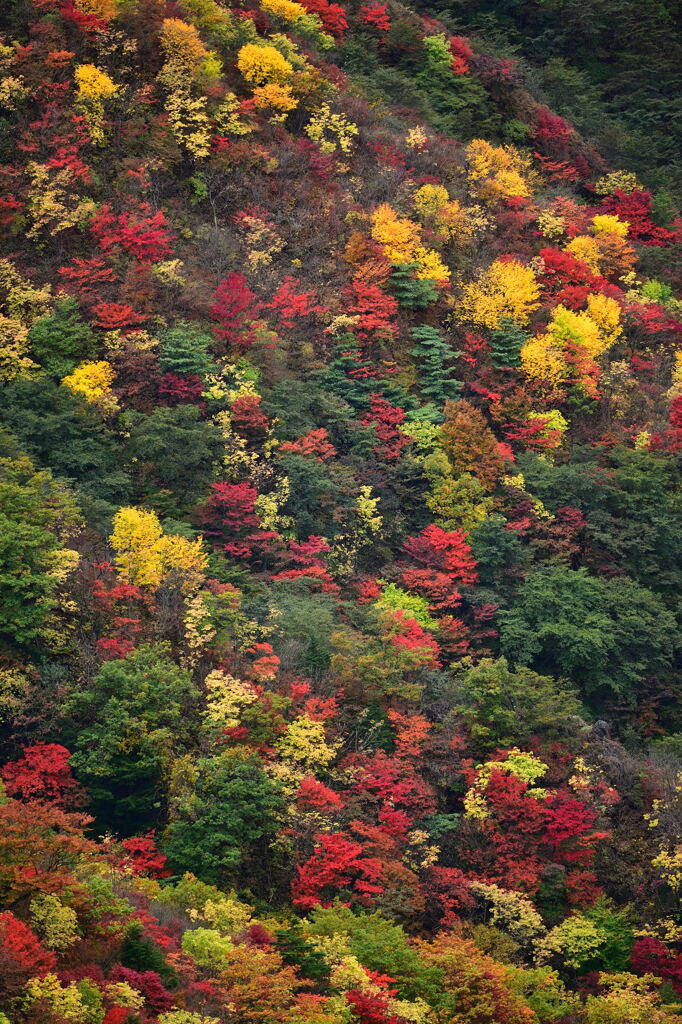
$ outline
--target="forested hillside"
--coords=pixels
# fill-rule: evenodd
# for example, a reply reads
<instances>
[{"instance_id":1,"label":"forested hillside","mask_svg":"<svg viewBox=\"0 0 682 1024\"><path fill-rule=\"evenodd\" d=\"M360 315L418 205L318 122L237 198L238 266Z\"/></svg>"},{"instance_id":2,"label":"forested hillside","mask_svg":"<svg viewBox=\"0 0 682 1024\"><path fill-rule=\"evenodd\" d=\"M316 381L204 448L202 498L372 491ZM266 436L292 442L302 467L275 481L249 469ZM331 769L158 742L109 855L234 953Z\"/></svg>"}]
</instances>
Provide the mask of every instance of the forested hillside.
<instances>
[{"instance_id":1,"label":"forested hillside","mask_svg":"<svg viewBox=\"0 0 682 1024\"><path fill-rule=\"evenodd\" d=\"M682 307L679 133L679 31L674 4L449 1L443 9L373 0L243 0L13 0L0 16L0 1024L672 1024L682 1011Z\"/></svg>"}]
</instances>

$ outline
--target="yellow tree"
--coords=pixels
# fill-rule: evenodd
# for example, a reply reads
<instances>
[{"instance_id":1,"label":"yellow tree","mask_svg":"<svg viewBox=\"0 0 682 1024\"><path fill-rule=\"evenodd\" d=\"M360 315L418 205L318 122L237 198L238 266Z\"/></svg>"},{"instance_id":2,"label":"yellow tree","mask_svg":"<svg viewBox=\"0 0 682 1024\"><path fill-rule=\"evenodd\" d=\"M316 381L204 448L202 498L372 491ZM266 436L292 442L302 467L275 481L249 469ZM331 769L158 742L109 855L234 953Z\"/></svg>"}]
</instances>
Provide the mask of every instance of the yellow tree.
<instances>
[{"instance_id":1,"label":"yellow tree","mask_svg":"<svg viewBox=\"0 0 682 1024\"><path fill-rule=\"evenodd\" d=\"M132 583L156 589L163 583L179 578L181 589L187 592L195 591L203 580L207 559L201 539L190 541L180 535L165 535L155 512L133 507L119 509L113 520L113 532L109 540L116 553L116 562L122 576Z\"/></svg>"},{"instance_id":2,"label":"yellow tree","mask_svg":"<svg viewBox=\"0 0 682 1024\"><path fill-rule=\"evenodd\" d=\"M480 328L497 329L505 317L520 325L528 323L532 313L539 305L540 290L532 269L515 260L505 260L497 259L480 274L478 279L464 286L456 312L459 319L469 322Z\"/></svg>"}]
</instances>

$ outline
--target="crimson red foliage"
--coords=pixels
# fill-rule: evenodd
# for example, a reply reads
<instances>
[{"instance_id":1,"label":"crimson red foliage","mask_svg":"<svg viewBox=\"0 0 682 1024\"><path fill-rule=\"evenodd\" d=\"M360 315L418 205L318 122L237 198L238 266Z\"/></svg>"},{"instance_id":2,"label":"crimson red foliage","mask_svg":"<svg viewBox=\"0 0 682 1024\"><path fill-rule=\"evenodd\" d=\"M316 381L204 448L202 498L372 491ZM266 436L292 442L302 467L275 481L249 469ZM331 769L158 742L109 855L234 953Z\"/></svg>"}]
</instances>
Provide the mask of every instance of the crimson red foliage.
<instances>
[{"instance_id":1,"label":"crimson red foliage","mask_svg":"<svg viewBox=\"0 0 682 1024\"><path fill-rule=\"evenodd\" d=\"M408 616L401 610L396 610L391 613L388 631L389 640L394 646L410 651L420 651L423 656L423 664L435 668L440 666L440 649L432 633L427 630L415 619Z\"/></svg>"},{"instance_id":2,"label":"crimson red foliage","mask_svg":"<svg viewBox=\"0 0 682 1024\"><path fill-rule=\"evenodd\" d=\"M130 1019L130 1009L124 1007L114 1006L107 1011L101 1024L126 1024Z\"/></svg>"},{"instance_id":3,"label":"crimson red foliage","mask_svg":"<svg viewBox=\"0 0 682 1024\"><path fill-rule=\"evenodd\" d=\"M355 334L361 341L376 336L392 339L397 335L398 326L395 321L399 308L397 301L375 284L369 284L355 279L344 291L348 301L348 314L358 318L353 330Z\"/></svg>"},{"instance_id":4,"label":"crimson red foliage","mask_svg":"<svg viewBox=\"0 0 682 1024\"><path fill-rule=\"evenodd\" d=\"M94 306L92 311L94 316L94 326L107 330L123 330L138 326L149 318L148 314L138 313L128 304L122 304L110 302L103 302Z\"/></svg>"},{"instance_id":5,"label":"crimson red foliage","mask_svg":"<svg viewBox=\"0 0 682 1024\"><path fill-rule=\"evenodd\" d=\"M150 970L140 972L117 964L110 973L109 980L115 982L126 982L143 995L148 1008L153 1014L158 1014L173 1008L174 1002L173 996L165 988L158 973Z\"/></svg>"},{"instance_id":6,"label":"crimson red foliage","mask_svg":"<svg viewBox=\"0 0 682 1024\"><path fill-rule=\"evenodd\" d=\"M536 109L534 124L534 137L536 141L550 151L558 151L562 153L573 132L573 127L569 122L560 116L552 113L548 108L541 106Z\"/></svg>"},{"instance_id":7,"label":"crimson red foliage","mask_svg":"<svg viewBox=\"0 0 682 1024\"><path fill-rule=\"evenodd\" d=\"M160 399L169 406L176 406L180 404L186 404L201 405L201 397L204 387L202 379L196 374L190 374L180 375L168 372L159 379L157 386Z\"/></svg>"},{"instance_id":8,"label":"crimson red foliage","mask_svg":"<svg viewBox=\"0 0 682 1024\"><path fill-rule=\"evenodd\" d=\"M616 189L613 194L604 198L601 204L602 212L614 214L629 225L628 234L630 239L652 247L665 247L675 239L675 233L655 224L652 219L652 193L640 189L627 193L620 189Z\"/></svg>"},{"instance_id":9,"label":"crimson red foliage","mask_svg":"<svg viewBox=\"0 0 682 1024\"><path fill-rule=\"evenodd\" d=\"M468 542L468 534L461 530L448 531L432 523L420 533L404 542L403 550L419 564L429 569L444 573L462 585L472 585L478 581L477 565Z\"/></svg>"},{"instance_id":10,"label":"crimson red foliage","mask_svg":"<svg viewBox=\"0 0 682 1024\"><path fill-rule=\"evenodd\" d=\"M682 952L671 953L661 940L652 936L646 936L635 940L632 955L632 967L638 974L650 974L670 981L677 994L682 996Z\"/></svg>"},{"instance_id":11,"label":"crimson red foliage","mask_svg":"<svg viewBox=\"0 0 682 1024\"><path fill-rule=\"evenodd\" d=\"M340 808L343 804L342 798L333 790L323 784L310 775L302 780L295 798L298 807L302 810L313 810L328 811Z\"/></svg>"},{"instance_id":12,"label":"crimson red foliage","mask_svg":"<svg viewBox=\"0 0 682 1024\"><path fill-rule=\"evenodd\" d=\"M45 949L31 928L8 910L0 914L0 995L13 996L20 992L28 979L35 976L41 977L55 969L57 959L54 953Z\"/></svg>"},{"instance_id":13,"label":"crimson red foliage","mask_svg":"<svg viewBox=\"0 0 682 1024\"><path fill-rule=\"evenodd\" d=\"M361 1024L403 1024L405 1018L400 1018L393 1014L389 1013L386 997L381 994L372 994L356 988L345 992L345 998L352 1008L354 1020Z\"/></svg>"},{"instance_id":14,"label":"crimson red foliage","mask_svg":"<svg viewBox=\"0 0 682 1024\"><path fill-rule=\"evenodd\" d=\"M68 749L58 744L38 743L23 749L23 757L16 761L6 763L0 771L8 796L28 800L40 799L59 804L72 803L82 792L80 785L73 776L69 764L70 753Z\"/></svg>"},{"instance_id":15,"label":"crimson red foliage","mask_svg":"<svg viewBox=\"0 0 682 1024\"><path fill-rule=\"evenodd\" d=\"M459 75L467 73L470 69L470 62L473 56L473 51L470 46L467 38L462 36L451 36L448 41L452 59L451 66L453 73Z\"/></svg>"},{"instance_id":16,"label":"crimson red foliage","mask_svg":"<svg viewBox=\"0 0 682 1024\"><path fill-rule=\"evenodd\" d=\"M296 321L311 316L320 316L327 312L327 307L318 304L315 291L296 291L296 280L288 275L273 295L271 302L266 304L264 308L274 310L278 327L292 329L295 325Z\"/></svg>"},{"instance_id":17,"label":"crimson red foliage","mask_svg":"<svg viewBox=\"0 0 682 1024\"><path fill-rule=\"evenodd\" d=\"M382 865L378 858L365 857L362 845L348 838L343 832L333 833L320 833L315 836L317 847L313 854L305 864L297 866L297 875L292 883L293 901L295 905L306 911L320 904L327 894L331 895L333 890L350 889L362 903L371 902L371 898L384 890L379 881L382 873Z\"/></svg>"},{"instance_id":18,"label":"crimson red foliage","mask_svg":"<svg viewBox=\"0 0 682 1024\"><path fill-rule=\"evenodd\" d=\"M171 872L166 868L167 858L156 846L154 831L142 835L129 838L122 841L121 845L125 855L123 862L137 875L144 875L154 878L170 877Z\"/></svg>"},{"instance_id":19,"label":"crimson red foliage","mask_svg":"<svg viewBox=\"0 0 682 1024\"><path fill-rule=\"evenodd\" d=\"M409 762L401 758L388 756L384 751L378 751L370 757L358 756L350 757L348 763L357 774L351 790L356 796L380 805L387 803L396 808L402 808L409 814L422 817L434 812L436 808L434 793L428 784Z\"/></svg>"},{"instance_id":20,"label":"crimson red foliage","mask_svg":"<svg viewBox=\"0 0 682 1024\"><path fill-rule=\"evenodd\" d=\"M368 3L361 7L358 13L358 18L361 24L365 24L377 29L379 32L389 32L391 25L387 5L379 3Z\"/></svg>"},{"instance_id":21,"label":"crimson red foliage","mask_svg":"<svg viewBox=\"0 0 682 1024\"><path fill-rule=\"evenodd\" d=\"M102 251L108 253L119 248L133 255L142 262L156 262L173 254L172 236L168 230L168 222L162 210L153 212L148 203L141 203L137 211L126 212L116 215L109 204L105 202L90 223L90 230L97 240Z\"/></svg>"},{"instance_id":22,"label":"crimson red foliage","mask_svg":"<svg viewBox=\"0 0 682 1024\"><path fill-rule=\"evenodd\" d=\"M57 272L65 283L62 288L67 291L72 292L84 299L90 298L94 293L96 286L113 283L117 280L117 276L113 269L106 264L105 260L100 257L85 258L75 257L70 265L59 267Z\"/></svg>"},{"instance_id":23,"label":"crimson red foliage","mask_svg":"<svg viewBox=\"0 0 682 1024\"><path fill-rule=\"evenodd\" d=\"M264 437L267 433L269 426L268 418L261 408L261 395L247 394L236 399L231 405L230 414L233 426L238 433L247 438L252 439Z\"/></svg>"},{"instance_id":24,"label":"crimson red foliage","mask_svg":"<svg viewBox=\"0 0 682 1024\"><path fill-rule=\"evenodd\" d=\"M324 31L339 39L343 36L348 27L345 9L339 3L331 3L326 0L301 0L302 4L309 13L317 14L321 21Z\"/></svg>"},{"instance_id":25,"label":"crimson red foliage","mask_svg":"<svg viewBox=\"0 0 682 1024\"><path fill-rule=\"evenodd\" d=\"M361 419L362 426L369 426L373 428L379 444L374 446L373 451L379 456L391 462L397 460L410 442L409 438L397 428L405 419L404 409L395 406L377 394L372 394L369 411Z\"/></svg>"},{"instance_id":26,"label":"crimson red foliage","mask_svg":"<svg viewBox=\"0 0 682 1024\"><path fill-rule=\"evenodd\" d=\"M311 430L300 438L293 442L283 442L279 448L280 454L292 454L306 456L311 455L318 461L323 462L336 456L336 450L329 440L329 435L325 427Z\"/></svg>"},{"instance_id":27,"label":"crimson red foliage","mask_svg":"<svg viewBox=\"0 0 682 1024\"><path fill-rule=\"evenodd\" d=\"M226 342L228 347L232 347L239 351L246 351L253 343L256 337L253 323L260 313L261 305L256 296L247 285L245 277L238 273L232 272L219 284L214 297L214 302L210 309L210 315L218 324L214 329L215 336Z\"/></svg>"}]
</instances>

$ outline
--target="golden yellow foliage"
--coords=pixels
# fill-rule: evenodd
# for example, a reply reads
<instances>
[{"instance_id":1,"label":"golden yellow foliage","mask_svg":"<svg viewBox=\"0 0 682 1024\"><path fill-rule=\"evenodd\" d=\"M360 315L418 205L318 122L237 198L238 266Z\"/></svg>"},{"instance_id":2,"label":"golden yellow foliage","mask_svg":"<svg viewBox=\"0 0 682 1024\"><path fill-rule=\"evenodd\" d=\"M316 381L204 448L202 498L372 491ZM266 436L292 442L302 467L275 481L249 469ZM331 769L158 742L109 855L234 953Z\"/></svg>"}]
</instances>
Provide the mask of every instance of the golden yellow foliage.
<instances>
[{"instance_id":1,"label":"golden yellow foliage","mask_svg":"<svg viewBox=\"0 0 682 1024\"><path fill-rule=\"evenodd\" d=\"M622 334L621 317L621 308L617 300L599 293L595 293L588 296L587 305L587 314L597 326L599 333L598 350L592 354L598 355L610 348Z\"/></svg>"},{"instance_id":2,"label":"golden yellow foliage","mask_svg":"<svg viewBox=\"0 0 682 1024\"><path fill-rule=\"evenodd\" d=\"M257 108L269 109L271 113L270 120L274 122L280 122L284 121L288 113L297 108L297 100L293 95L289 86L279 84L274 81L255 88L253 92L253 97Z\"/></svg>"},{"instance_id":3,"label":"golden yellow foliage","mask_svg":"<svg viewBox=\"0 0 682 1024\"><path fill-rule=\"evenodd\" d=\"M592 236L580 235L574 238L569 244L564 247L564 251L585 262L595 273L599 273L601 255L598 243Z\"/></svg>"},{"instance_id":4,"label":"golden yellow foliage","mask_svg":"<svg viewBox=\"0 0 682 1024\"><path fill-rule=\"evenodd\" d=\"M408 148L420 151L426 148L428 142L428 138L422 126L416 126L408 130L405 141Z\"/></svg>"},{"instance_id":5,"label":"golden yellow foliage","mask_svg":"<svg viewBox=\"0 0 682 1024\"><path fill-rule=\"evenodd\" d=\"M260 6L262 10L269 14L288 22L293 22L307 14L306 10L302 5L291 0L261 0Z\"/></svg>"},{"instance_id":6,"label":"golden yellow foliage","mask_svg":"<svg viewBox=\"0 0 682 1024\"><path fill-rule=\"evenodd\" d=\"M206 710L204 716L204 725L209 728L218 730L236 728L240 723L240 716L243 709L257 700L257 694L251 685L240 680L220 670L216 669L209 673L205 680L206 694Z\"/></svg>"},{"instance_id":7,"label":"golden yellow foliage","mask_svg":"<svg viewBox=\"0 0 682 1024\"><path fill-rule=\"evenodd\" d=\"M626 193L630 193L642 187L633 172L618 170L610 173L598 179L595 184L595 192L599 195L608 195L613 194L616 190L620 190Z\"/></svg>"},{"instance_id":8,"label":"golden yellow foliage","mask_svg":"<svg viewBox=\"0 0 682 1024\"><path fill-rule=\"evenodd\" d=\"M290 77L293 72L293 66L274 46L249 43L240 48L237 58L237 66L245 80L254 85L262 85L268 82L283 82Z\"/></svg>"},{"instance_id":9,"label":"golden yellow foliage","mask_svg":"<svg viewBox=\"0 0 682 1024\"><path fill-rule=\"evenodd\" d=\"M468 168L468 176L470 187L475 194L484 201L493 202L513 196L528 197L532 195L532 189L527 177L530 167L529 161L523 158L514 147L496 147L481 139L472 141L466 148L465 152Z\"/></svg>"},{"instance_id":10,"label":"golden yellow foliage","mask_svg":"<svg viewBox=\"0 0 682 1024\"><path fill-rule=\"evenodd\" d=\"M306 128L306 133L311 140L319 145L322 152L326 154L331 154L339 150L346 155L350 152L354 137L358 135L357 125L350 121L341 113L333 113L328 104L323 104L319 110L313 114Z\"/></svg>"},{"instance_id":11,"label":"golden yellow foliage","mask_svg":"<svg viewBox=\"0 0 682 1024\"><path fill-rule=\"evenodd\" d=\"M592 229L595 234L615 234L623 238L627 237L629 229L629 224L619 219L617 215L603 214L596 214L592 220Z\"/></svg>"},{"instance_id":12,"label":"golden yellow foliage","mask_svg":"<svg viewBox=\"0 0 682 1024\"><path fill-rule=\"evenodd\" d=\"M531 339L521 349L521 366L528 377L551 387L559 385L573 374L577 374L578 382L589 392L593 391L593 382L588 372L594 368L594 361L616 342L621 333L620 307L616 300L600 294L593 294L588 297L588 310L579 312L559 306L554 310L545 334ZM573 366L571 370L566 359L567 351L571 354Z\"/></svg>"},{"instance_id":13,"label":"golden yellow foliage","mask_svg":"<svg viewBox=\"0 0 682 1024\"><path fill-rule=\"evenodd\" d=\"M111 389L115 376L115 371L109 362L103 361L86 361L75 367L72 373L62 379L62 384L83 395L88 402L99 404L111 404Z\"/></svg>"},{"instance_id":14,"label":"golden yellow foliage","mask_svg":"<svg viewBox=\"0 0 682 1024\"><path fill-rule=\"evenodd\" d=\"M27 353L29 348L28 339L28 330L18 320L0 315L0 381L8 381L37 368L35 363L28 357Z\"/></svg>"},{"instance_id":15,"label":"golden yellow foliage","mask_svg":"<svg viewBox=\"0 0 682 1024\"><path fill-rule=\"evenodd\" d=\"M550 387L558 386L564 381L567 371L562 352L553 344L551 335L543 335L530 338L523 346L521 350L521 365L524 372L531 380L539 381Z\"/></svg>"},{"instance_id":16,"label":"golden yellow foliage","mask_svg":"<svg viewBox=\"0 0 682 1024\"><path fill-rule=\"evenodd\" d=\"M195 26L177 18L166 18L163 22L159 38L161 47L167 59L179 59L189 64L198 65L208 56L208 52Z\"/></svg>"},{"instance_id":17,"label":"golden yellow foliage","mask_svg":"<svg viewBox=\"0 0 682 1024\"><path fill-rule=\"evenodd\" d=\"M372 216L372 238L381 245L387 258L395 263L408 262L419 242L420 235L418 225L406 218L399 218L388 204L381 204Z\"/></svg>"},{"instance_id":18,"label":"golden yellow foliage","mask_svg":"<svg viewBox=\"0 0 682 1024\"><path fill-rule=\"evenodd\" d=\"M481 208L464 209L458 200L451 199L445 187L441 185L426 184L420 187L414 195L414 204L420 218L433 228L443 241L455 241L464 242L470 240L474 233L474 229L485 225L486 219L481 217Z\"/></svg>"},{"instance_id":19,"label":"golden yellow foliage","mask_svg":"<svg viewBox=\"0 0 682 1024\"><path fill-rule=\"evenodd\" d=\"M169 95L166 100L165 108L171 130L177 141L196 159L203 159L209 155L211 138L210 127L210 121L205 111L206 103L206 98L202 96L193 97L186 92L180 90Z\"/></svg>"},{"instance_id":20,"label":"golden yellow foliage","mask_svg":"<svg viewBox=\"0 0 682 1024\"><path fill-rule=\"evenodd\" d=\"M117 0L76 0L75 7L82 12L95 17L102 21L108 22L115 18L118 12Z\"/></svg>"},{"instance_id":21,"label":"golden yellow foliage","mask_svg":"<svg viewBox=\"0 0 682 1024\"><path fill-rule=\"evenodd\" d=\"M514 260L506 261L496 260L474 281L464 286L458 307L457 314L460 319L488 329L497 329L504 318L513 319L518 325L527 324L532 313L539 305L540 291L532 269Z\"/></svg>"},{"instance_id":22,"label":"golden yellow foliage","mask_svg":"<svg viewBox=\"0 0 682 1024\"><path fill-rule=\"evenodd\" d=\"M381 204L373 214L371 220L371 234L373 239L383 247L384 255L393 263L404 263L417 262L421 265L416 277L423 279L432 279L438 281L449 280L450 270L443 263L438 254L433 250L426 249L421 243L420 230L419 225L406 218L400 218L388 204Z\"/></svg>"},{"instance_id":23,"label":"golden yellow foliage","mask_svg":"<svg viewBox=\"0 0 682 1024\"><path fill-rule=\"evenodd\" d=\"M566 231L567 223L565 218L548 210L544 210L539 215L537 219L538 225L543 236L548 239L554 240L562 238Z\"/></svg>"},{"instance_id":24,"label":"golden yellow foliage","mask_svg":"<svg viewBox=\"0 0 682 1024\"><path fill-rule=\"evenodd\" d=\"M27 168L31 181L31 190L27 210L30 226L26 232L27 237L36 238L42 235L52 236L67 229L85 227L95 212L96 205L93 199L80 196L72 171L68 168L55 168L31 162ZM89 121L88 125L92 132L92 125ZM102 131L101 140L104 136Z\"/></svg>"},{"instance_id":25,"label":"golden yellow foliage","mask_svg":"<svg viewBox=\"0 0 682 1024\"><path fill-rule=\"evenodd\" d=\"M82 109L92 141L97 144L101 144L104 140L104 103L116 95L119 89L107 73L102 71L92 64L84 64L76 67L74 76L77 87L76 100L76 105Z\"/></svg>"},{"instance_id":26,"label":"golden yellow foliage","mask_svg":"<svg viewBox=\"0 0 682 1024\"><path fill-rule=\"evenodd\" d=\"M196 590L203 580L207 557L203 549L202 540L190 541L179 535L165 535L155 512L133 507L123 507L117 512L113 521L113 532L109 540L116 553L116 563L122 576L133 584L155 588L179 576L181 589L187 593Z\"/></svg>"},{"instance_id":27,"label":"golden yellow foliage","mask_svg":"<svg viewBox=\"0 0 682 1024\"><path fill-rule=\"evenodd\" d=\"M222 134L244 135L253 131L256 126L242 120L239 115L239 100L234 93L228 92L213 116L218 129Z\"/></svg>"}]
</instances>

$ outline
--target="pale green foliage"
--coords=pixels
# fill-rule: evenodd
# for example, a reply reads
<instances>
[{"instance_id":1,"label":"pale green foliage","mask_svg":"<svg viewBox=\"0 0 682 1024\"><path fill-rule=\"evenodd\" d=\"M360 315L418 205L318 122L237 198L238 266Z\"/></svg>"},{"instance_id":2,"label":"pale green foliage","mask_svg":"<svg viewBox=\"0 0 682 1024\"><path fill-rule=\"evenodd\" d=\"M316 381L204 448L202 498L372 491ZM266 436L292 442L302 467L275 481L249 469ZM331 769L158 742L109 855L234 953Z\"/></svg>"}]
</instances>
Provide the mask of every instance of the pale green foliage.
<instances>
[{"instance_id":1,"label":"pale green foliage","mask_svg":"<svg viewBox=\"0 0 682 1024\"><path fill-rule=\"evenodd\" d=\"M77 914L73 909L63 904L55 894L41 894L32 900L30 906L32 920L35 928L41 936L46 947L59 952L67 949L77 941L79 935Z\"/></svg>"},{"instance_id":2,"label":"pale green foliage","mask_svg":"<svg viewBox=\"0 0 682 1024\"><path fill-rule=\"evenodd\" d=\"M182 945L184 952L189 953L200 967L215 970L220 968L229 957L234 947L230 939L224 936L218 931L214 929L199 928L187 931L183 934Z\"/></svg>"}]
</instances>

